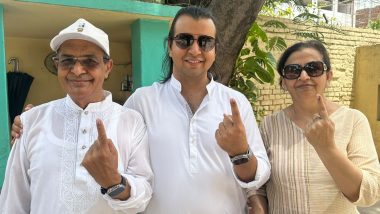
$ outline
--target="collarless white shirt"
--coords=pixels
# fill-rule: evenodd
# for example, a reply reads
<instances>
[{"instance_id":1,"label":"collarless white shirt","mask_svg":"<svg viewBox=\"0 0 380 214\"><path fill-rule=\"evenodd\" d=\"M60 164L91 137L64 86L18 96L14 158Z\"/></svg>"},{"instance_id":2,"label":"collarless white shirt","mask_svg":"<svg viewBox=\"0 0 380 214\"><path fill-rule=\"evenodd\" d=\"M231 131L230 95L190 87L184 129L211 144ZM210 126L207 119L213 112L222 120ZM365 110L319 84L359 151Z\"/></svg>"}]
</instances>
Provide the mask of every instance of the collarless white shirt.
<instances>
[{"instance_id":1,"label":"collarless white shirt","mask_svg":"<svg viewBox=\"0 0 380 214\"><path fill-rule=\"evenodd\" d=\"M151 86L137 89L126 102L125 106L134 109L142 114L147 125L152 168L155 175L152 198L145 213L149 214L208 213L229 213L233 214L245 213L246 203L244 188L250 188L257 189L267 181L270 175L270 164L249 102L242 94L212 80L207 86L207 93L197 111L193 114L189 106L181 93L181 83L172 76L170 80L163 84L155 83ZM257 159L258 163L255 180L248 183L241 182L235 175L228 154L219 147L215 138L215 132L223 118L223 113L231 114L229 98L234 98L237 102L246 130L248 142Z\"/></svg>"},{"instance_id":2,"label":"collarless white shirt","mask_svg":"<svg viewBox=\"0 0 380 214\"><path fill-rule=\"evenodd\" d=\"M3 188L0 198L0 213L52 213L56 214L79 213L97 214L110 213L135 213L144 210L152 195L151 183L153 179L153 174L150 167L146 128L143 119L139 113L133 110L125 108L113 102L110 92L105 92L106 97L103 101L89 104L84 110L74 103L70 96L35 107L21 115L23 126L23 133L20 139L15 143L8 160ZM100 187L81 164L84 156L97 137L96 121L97 117L103 121L107 135L113 142L118 152L118 170L124 176L131 187L131 197L125 201L115 200L106 195L101 194Z\"/></svg>"}]
</instances>

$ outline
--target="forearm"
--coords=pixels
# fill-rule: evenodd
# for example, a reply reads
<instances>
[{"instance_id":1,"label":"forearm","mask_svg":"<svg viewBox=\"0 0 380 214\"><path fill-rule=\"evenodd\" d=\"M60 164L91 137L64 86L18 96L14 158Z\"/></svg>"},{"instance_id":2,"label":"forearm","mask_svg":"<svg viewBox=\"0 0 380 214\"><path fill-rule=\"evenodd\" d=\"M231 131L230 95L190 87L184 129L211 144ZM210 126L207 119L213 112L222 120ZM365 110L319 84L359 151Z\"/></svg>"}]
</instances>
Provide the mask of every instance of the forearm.
<instances>
[{"instance_id":1,"label":"forearm","mask_svg":"<svg viewBox=\"0 0 380 214\"><path fill-rule=\"evenodd\" d=\"M234 171L236 175L239 179L240 180L247 183L252 181L255 179L257 167L257 160L255 156L252 156L248 162L238 165L234 165Z\"/></svg>"},{"instance_id":2,"label":"forearm","mask_svg":"<svg viewBox=\"0 0 380 214\"><path fill-rule=\"evenodd\" d=\"M261 195L253 195L248 198L249 214L263 214L268 213L268 202L266 197Z\"/></svg>"},{"instance_id":3,"label":"forearm","mask_svg":"<svg viewBox=\"0 0 380 214\"><path fill-rule=\"evenodd\" d=\"M341 192L352 202L356 201L359 197L361 184L363 175L359 168L357 168L341 151L340 152L336 146L328 150L320 150L316 149L317 153L332 177Z\"/></svg>"}]
</instances>

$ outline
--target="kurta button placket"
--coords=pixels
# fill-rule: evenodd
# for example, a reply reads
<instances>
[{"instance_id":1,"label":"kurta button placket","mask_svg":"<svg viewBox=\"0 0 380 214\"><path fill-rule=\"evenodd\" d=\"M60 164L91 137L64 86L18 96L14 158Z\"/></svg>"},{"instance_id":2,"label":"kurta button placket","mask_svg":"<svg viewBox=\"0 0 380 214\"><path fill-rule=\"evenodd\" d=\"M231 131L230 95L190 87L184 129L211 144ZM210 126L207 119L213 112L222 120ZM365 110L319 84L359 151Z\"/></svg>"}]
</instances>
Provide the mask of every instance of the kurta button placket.
<instances>
[{"instance_id":1,"label":"kurta button placket","mask_svg":"<svg viewBox=\"0 0 380 214\"><path fill-rule=\"evenodd\" d=\"M197 164L198 154L196 142L196 135L195 126L194 117L193 117L190 122L189 133L189 145L190 171L194 173L198 171L198 162Z\"/></svg>"},{"instance_id":2,"label":"kurta button placket","mask_svg":"<svg viewBox=\"0 0 380 214\"><path fill-rule=\"evenodd\" d=\"M79 127L80 132L80 136L78 136L77 151L78 151L77 156L78 154L78 160L84 159L83 158L88 149L91 144L90 140L91 136L90 131L91 133L91 128L90 128L93 121L92 122L91 112L87 110L85 110L81 113L80 118L81 116Z\"/></svg>"}]
</instances>

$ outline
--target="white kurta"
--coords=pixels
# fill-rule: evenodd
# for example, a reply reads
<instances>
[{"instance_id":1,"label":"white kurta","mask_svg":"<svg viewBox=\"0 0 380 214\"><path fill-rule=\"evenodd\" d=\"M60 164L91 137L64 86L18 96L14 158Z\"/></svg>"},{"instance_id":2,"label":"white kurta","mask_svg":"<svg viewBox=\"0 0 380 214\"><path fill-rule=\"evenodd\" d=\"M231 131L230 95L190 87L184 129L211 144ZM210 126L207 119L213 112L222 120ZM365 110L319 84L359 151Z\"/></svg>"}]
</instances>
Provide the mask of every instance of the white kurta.
<instances>
[{"instance_id":1,"label":"white kurta","mask_svg":"<svg viewBox=\"0 0 380 214\"><path fill-rule=\"evenodd\" d=\"M164 84L156 83L150 87L139 88L127 101L125 106L139 111L143 116L147 125L152 166L155 176L153 197L145 213L154 214L177 214L181 213L202 214L225 213L236 214L245 212L246 200L243 188L251 187L256 189L266 182L270 175L270 165L254 116L252 109L247 99L240 93L213 81L206 86L208 92L197 111L193 115L181 92L181 83L173 77ZM236 178L233 171L233 166L226 152L219 147L215 138L215 132L223 118L223 113L231 114L229 98L235 98L238 104L242 119L245 126L249 145L257 158L258 166L255 180L249 183L243 183Z\"/></svg>"},{"instance_id":2,"label":"white kurta","mask_svg":"<svg viewBox=\"0 0 380 214\"><path fill-rule=\"evenodd\" d=\"M143 119L140 114L135 111L125 108L113 102L110 92L105 92L107 98L101 102L89 104L84 110L75 104L69 96L35 107L21 115L23 126L23 134L13 147L8 160L3 188L0 198L1 213L11 214L30 213L52 213L56 214L79 213L103 214L108 213L134 213L142 211L148 203L152 193L151 184L153 177L150 165L146 129ZM100 187L81 164L85 154L97 137L96 121L97 117L102 120L106 129L107 137L112 140L118 152L118 170L127 180L131 187L131 197L125 201L115 200L106 195L101 194Z\"/></svg>"}]
</instances>

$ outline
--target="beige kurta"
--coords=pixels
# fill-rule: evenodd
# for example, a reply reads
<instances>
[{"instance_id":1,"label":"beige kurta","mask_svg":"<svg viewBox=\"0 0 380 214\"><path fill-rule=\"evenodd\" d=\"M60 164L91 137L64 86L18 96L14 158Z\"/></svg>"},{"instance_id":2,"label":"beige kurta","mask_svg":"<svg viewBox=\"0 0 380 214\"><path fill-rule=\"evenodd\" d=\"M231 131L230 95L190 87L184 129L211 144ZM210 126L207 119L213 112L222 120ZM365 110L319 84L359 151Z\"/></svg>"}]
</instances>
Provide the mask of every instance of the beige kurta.
<instances>
[{"instance_id":1,"label":"beige kurta","mask_svg":"<svg viewBox=\"0 0 380 214\"><path fill-rule=\"evenodd\" d=\"M345 107L339 107L330 117L335 124L335 142L340 150L358 167L363 171L363 178L360 190L360 197L355 203L351 203L340 191L314 149L308 141L299 127L289 119L283 111L278 112L265 118L260 128L272 167L272 172L270 180L266 183L266 192L269 203L269 209L270 213L338 213L346 214L351 213L358 213L355 205L362 206L368 206L373 204L380 199L380 167L369 124L367 118L359 111ZM265 191L260 190L257 194L265 194Z\"/></svg>"}]
</instances>

